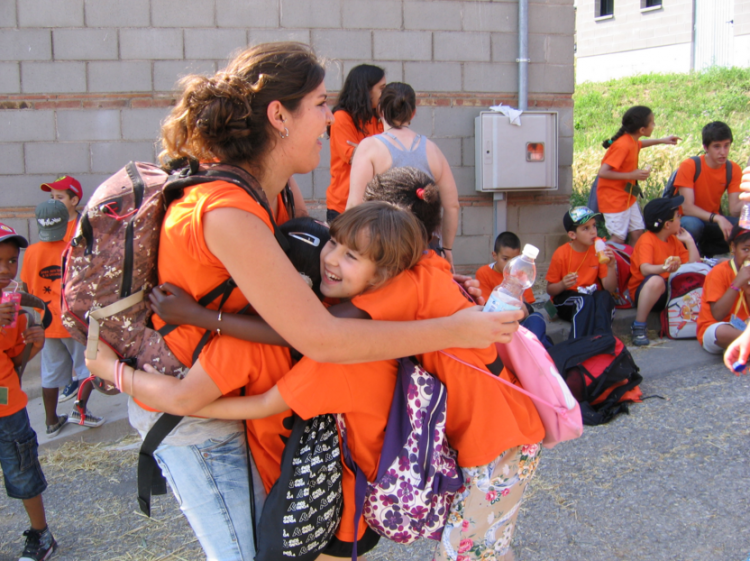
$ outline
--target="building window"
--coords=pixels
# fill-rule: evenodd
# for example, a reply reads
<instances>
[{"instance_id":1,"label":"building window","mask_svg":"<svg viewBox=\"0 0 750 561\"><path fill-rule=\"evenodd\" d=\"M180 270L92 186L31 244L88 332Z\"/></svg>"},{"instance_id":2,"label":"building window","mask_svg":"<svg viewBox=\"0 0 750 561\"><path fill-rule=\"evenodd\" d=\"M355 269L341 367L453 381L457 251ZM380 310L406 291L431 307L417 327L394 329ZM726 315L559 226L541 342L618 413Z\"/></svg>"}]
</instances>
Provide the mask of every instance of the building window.
<instances>
[{"instance_id":1,"label":"building window","mask_svg":"<svg viewBox=\"0 0 750 561\"><path fill-rule=\"evenodd\" d=\"M596 12L595 17L599 18L602 17L609 17L613 16L614 10L614 0L596 0L595 4L596 8Z\"/></svg>"},{"instance_id":2,"label":"building window","mask_svg":"<svg viewBox=\"0 0 750 561\"><path fill-rule=\"evenodd\" d=\"M658 8L662 6L662 0L641 0L641 9L654 8Z\"/></svg>"}]
</instances>

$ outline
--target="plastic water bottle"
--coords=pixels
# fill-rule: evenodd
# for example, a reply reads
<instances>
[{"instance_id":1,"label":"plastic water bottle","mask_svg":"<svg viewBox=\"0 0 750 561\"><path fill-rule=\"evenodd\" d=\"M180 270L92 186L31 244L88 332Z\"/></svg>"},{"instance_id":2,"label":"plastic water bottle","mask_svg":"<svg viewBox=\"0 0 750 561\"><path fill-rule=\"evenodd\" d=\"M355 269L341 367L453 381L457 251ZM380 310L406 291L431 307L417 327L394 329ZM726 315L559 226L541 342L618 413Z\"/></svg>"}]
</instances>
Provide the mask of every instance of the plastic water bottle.
<instances>
[{"instance_id":1,"label":"plastic water bottle","mask_svg":"<svg viewBox=\"0 0 750 561\"><path fill-rule=\"evenodd\" d=\"M750 229L750 203L744 203L742 208L741 213L739 220L739 226L744 229Z\"/></svg>"},{"instance_id":2,"label":"plastic water bottle","mask_svg":"<svg viewBox=\"0 0 750 561\"><path fill-rule=\"evenodd\" d=\"M522 298L524 290L533 286L536 276L535 260L539 253L539 249L527 243L523 249L522 254L514 258L507 263L503 271L504 279L502 283L494 288L483 310L487 312L522 310L523 302Z\"/></svg>"}]
</instances>

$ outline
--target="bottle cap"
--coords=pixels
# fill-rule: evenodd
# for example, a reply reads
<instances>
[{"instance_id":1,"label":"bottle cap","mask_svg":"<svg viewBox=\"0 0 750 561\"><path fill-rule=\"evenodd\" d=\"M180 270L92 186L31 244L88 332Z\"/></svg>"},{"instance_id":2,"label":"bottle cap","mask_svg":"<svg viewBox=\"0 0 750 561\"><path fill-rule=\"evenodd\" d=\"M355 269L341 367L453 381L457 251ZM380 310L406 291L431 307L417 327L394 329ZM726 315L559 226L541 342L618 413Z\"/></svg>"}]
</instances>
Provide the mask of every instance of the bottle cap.
<instances>
[{"instance_id":1,"label":"bottle cap","mask_svg":"<svg viewBox=\"0 0 750 561\"><path fill-rule=\"evenodd\" d=\"M539 253L539 249L534 246L530 244L525 244L522 252L524 256L534 260L536 259Z\"/></svg>"}]
</instances>

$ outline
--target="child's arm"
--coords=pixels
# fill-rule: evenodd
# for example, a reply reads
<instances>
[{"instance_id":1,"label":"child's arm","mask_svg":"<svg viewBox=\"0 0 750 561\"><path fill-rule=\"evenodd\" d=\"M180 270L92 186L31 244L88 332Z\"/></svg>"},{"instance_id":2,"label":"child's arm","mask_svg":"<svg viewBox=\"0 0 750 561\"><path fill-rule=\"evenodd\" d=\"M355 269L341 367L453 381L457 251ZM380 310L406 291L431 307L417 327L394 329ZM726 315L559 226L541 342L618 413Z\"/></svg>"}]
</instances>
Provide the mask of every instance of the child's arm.
<instances>
[{"instance_id":1,"label":"child's arm","mask_svg":"<svg viewBox=\"0 0 750 561\"><path fill-rule=\"evenodd\" d=\"M645 139L641 140L641 146L645 148L655 145L661 144L672 145L676 145L681 138L674 135L657 139Z\"/></svg>"},{"instance_id":2,"label":"child's arm","mask_svg":"<svg viewBox=\"0 0 750 561\"><path fill-rule=\"evenodd\" d=\"M547 283L547 293L552 297L556 296L566 290L570 289L575 285L577 277L577 273L570 273L565 275L561 281L554 283Z\"/></svg>"},{"instance_id":3,"label":"child's arm","mask_svg":"<svg viewBox=\"0 0 750 561\"><path fill-rule=\"evenodd\" d=\"M620 172L614 171L610 164L602 163L598 173L599 177L615 180L635 180L633 181L646 180L650 175L650 170L637 169L630 172Z\"/></svg>"},{"instance_id":4,"label":"child's arm","mask_svg":"<svg viewBox=\"0 0 750 561\"><path fill-rule=\"evenodd\" d=\"M732 312L738 295L742 290L746 289L750 278L750 266L745 266L740 268L735 278L722 296L716 301L710 304L711 314L716 321L721 321ZM735 290L732 286L733 286L740 290Z\"/></svg>"},{"instance_id":5,"label":"child's arm","mask_svg":"<svg viewBox=\"0 0 750 561\"><path fill-rule=\"evenodd\" d=\"M263 394L251 396L231 397L222 397L204 407L194 414L199 417L234 420L244 420L259 419L274 415L289 410L289 406L285 402L277 386L275 386Z\"/></svg>"},{"instance_id":6,"label":"child's arm","mask_svg":"<svg viewBox=\"0 0 750 561\"><path fill-rule=\"evenodd\" d=\"M607 275L601 279L602 285L604 289L611 293L615 292L618 287L618 283L616 263L616 258L613 250L609 247L607 247L604 252L606 256L610 259L607 265Z\"/></svg>"},{"instance_id":7,"label":"child's arm","mask_svg":"<svg viewBox=\"0 0 750 561\"><path fill-rule=\"evenodd\" d=\"M26 329L22 334L24 344L31 344L32 346L28 359L29 361L36 356L43 348L45 340L44 328L41 326L33 326ZM16 369L22 365L23 359L22 353L11 359Z\"/></svg>"},{"instance_id":8,"label":"child's arm","mask_svg":"<svg viewBox=\"0 0 750 561\"><path fill-rule=\"evenodd\" d=\"M701 259L699 251L695 242L692 236L682 227L679 232L674 236L685 245L688 251L689 257L689 262L692 263L699 262Z\"/></svg>"}]
</instances>

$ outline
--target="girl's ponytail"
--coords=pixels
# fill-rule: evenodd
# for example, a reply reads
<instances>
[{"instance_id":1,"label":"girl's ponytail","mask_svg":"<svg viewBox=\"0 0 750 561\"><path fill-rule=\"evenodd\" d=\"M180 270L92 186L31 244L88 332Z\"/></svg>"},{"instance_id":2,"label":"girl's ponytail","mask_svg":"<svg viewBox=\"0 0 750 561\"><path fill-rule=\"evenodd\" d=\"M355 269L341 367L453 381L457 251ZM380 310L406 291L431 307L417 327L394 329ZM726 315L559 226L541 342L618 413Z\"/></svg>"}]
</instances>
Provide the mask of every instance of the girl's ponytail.
<instances>
[{"instance_id":1,"label":"girl's ponytail","mask_svg":"<svg viewBox=\"0 0 750 561\"><path fill-rule=\"evenodd\" d=\"M650 118L653 112L649 107L643 106L634 106L627 110L623 116L622 121L622 126L614 136L610 139L605 140L602 145L606 150L618 139L625 133L633 134L642 128L648 127Z\"/></svg>"}]
</instances>

